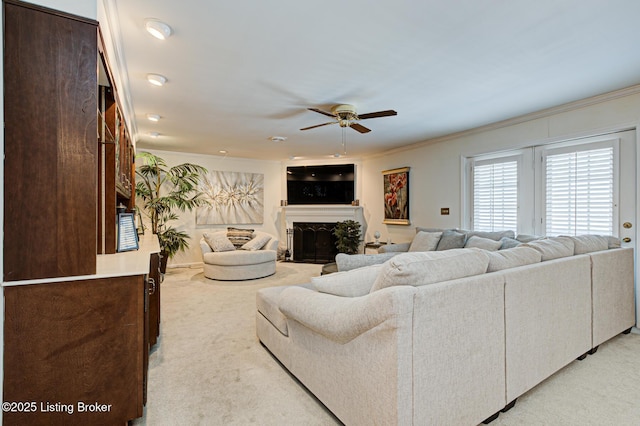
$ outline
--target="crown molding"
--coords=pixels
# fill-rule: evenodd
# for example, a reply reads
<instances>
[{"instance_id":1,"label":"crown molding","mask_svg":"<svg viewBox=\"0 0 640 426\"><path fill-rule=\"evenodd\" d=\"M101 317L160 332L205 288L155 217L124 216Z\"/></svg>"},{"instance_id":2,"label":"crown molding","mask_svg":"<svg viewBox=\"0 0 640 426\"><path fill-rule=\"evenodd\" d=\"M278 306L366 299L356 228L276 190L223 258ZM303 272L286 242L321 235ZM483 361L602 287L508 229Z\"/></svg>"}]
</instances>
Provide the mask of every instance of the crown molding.
<instances>
[{"instance_id":1,"label":"crown molding","mask_svg":"<svg viewBox=\"0 0 640 426\"><path fill-rule=\"evenodd\" d=\"M567 103L511 118L466 130L433 138L420 142L393 149L369 156L369 158L379 157L406 151L447 141L503 128L559 114L576 110L590 106L638 94L640 93L640 84L639 84L587 98Z\"/></svg>"}]
</instances>

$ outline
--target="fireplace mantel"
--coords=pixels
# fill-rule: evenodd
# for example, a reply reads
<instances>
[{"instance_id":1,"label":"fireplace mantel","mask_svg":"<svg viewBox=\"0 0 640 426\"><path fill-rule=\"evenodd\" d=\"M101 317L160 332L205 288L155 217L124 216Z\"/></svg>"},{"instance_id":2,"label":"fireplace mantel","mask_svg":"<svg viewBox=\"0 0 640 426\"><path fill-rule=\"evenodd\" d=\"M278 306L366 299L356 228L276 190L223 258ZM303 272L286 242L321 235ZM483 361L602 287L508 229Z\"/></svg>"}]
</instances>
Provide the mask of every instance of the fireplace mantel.
<instances>
[{"instance_id":1,"label":"fireplace mantel","mask_svg":"<svg viewBox=\"0 0 640 426\"><path fill-rule=\"evenodd\" d=\"M295 205L281 207L286 220L287 228L292 228L294 222L337 222L347 220L354 220L359 222L364 225L362 206L340 205Z\"/></svg>"}]
</instances>

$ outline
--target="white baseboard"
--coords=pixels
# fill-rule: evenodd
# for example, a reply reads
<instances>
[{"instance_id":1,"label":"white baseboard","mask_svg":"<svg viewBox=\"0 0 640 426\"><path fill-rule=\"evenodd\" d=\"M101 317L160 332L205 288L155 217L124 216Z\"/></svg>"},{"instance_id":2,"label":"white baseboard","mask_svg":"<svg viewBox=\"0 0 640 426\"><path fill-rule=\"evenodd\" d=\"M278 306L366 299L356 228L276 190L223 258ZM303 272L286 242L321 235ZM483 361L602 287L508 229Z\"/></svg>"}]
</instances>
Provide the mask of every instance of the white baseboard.
<instances>
[{"instance_id":1,"label":"white baseboard","mask_svg":"<svg viewBox=\"0 0 640 426\"><path fill-rule=\"evenodd\" d=\"M191 269L203 268L204 263L202 262L192 262L190 263L185 263L171 264L167 265L167 269L180 268L193 268Z\"/></svg>"}]
</instances>

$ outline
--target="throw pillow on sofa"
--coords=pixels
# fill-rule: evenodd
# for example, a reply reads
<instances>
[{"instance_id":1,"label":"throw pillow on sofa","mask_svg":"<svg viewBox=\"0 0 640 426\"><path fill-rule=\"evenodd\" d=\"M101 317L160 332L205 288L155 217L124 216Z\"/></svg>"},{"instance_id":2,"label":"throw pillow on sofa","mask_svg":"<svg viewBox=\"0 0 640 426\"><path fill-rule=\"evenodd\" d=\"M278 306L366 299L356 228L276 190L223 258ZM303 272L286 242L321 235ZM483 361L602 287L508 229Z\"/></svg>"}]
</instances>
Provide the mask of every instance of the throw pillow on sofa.
<instances>
[{"instance_id":1,"label":"throw pillow on sofa","mask_svg":"<svg viewBox=\"0 0 640 426\"><path fill-rule=\"evenodd\" d=\"M311 278L311 283L318 292L330 294L343 297L358 297L363 296L369 293L382 267L382 264L378 264L346 271L334 273Z\"/></svg>"},{"instance_id":2,"label":"throw pillow on sofa","mask_svg":"<svg viewBox=\"0 0 640 426\"><path fill-rule=\"evenodd\" d=\"M502 245L502 242L482 237L476 236L471 236L466 242L464 248L478 248L490 251L496 251L500 249Z\"/></svg>"},{"instance_id":3,"label":"throw pillow on sofa","mask_svg":"<svg viewBox=\"0 0 640 426\"><path fill-rule=\"evenodd\" d=\"M409 248L408 252L434 251L437 247L443 232L431 232L419 231L415 236Z\"/></svg>"},{"instance_id":4,"label":"throw pillow on sofa","mask_svg":"<svg viewBox=\"0 0 640 426\"><path fill-rule=\"evenodd\" d=\"M470 237L476 236L493 240L498 241L502 238L505 237L511 238L515 238L515 234L513 230L497 231L472 231L457 229L458 232L465 234L467 239L472 238Z\"/></svg>"},{"instance_id":5,"label":"throw pillow on sofa","mask_svg":"<svg viewBox=\"0 0 640 426\"><path fill-rule=\"evenodd\" d=\"M552 237L552 238L536 240L521 245L520 247L532 247L540 252L542 256L542 261L545 261L559 258L573 256L574 252L574 243L569 237Z\"/></svg>"},{"instance_id":6,"label":"throw pillow on sofa","mask_svg":"<svg viewBox=\"0 0 640 426\"><path fill-rule=\"evenodd\" d=\"M489 259L489 264L486 272L493 272L505 269L514 268L520 266L541 262L542 256L540 252L534 248L521 246L488 253Z\"/></svg>"},{"instance_id":7,"label":"throw pillow on sofa","mask_svg":"<svg viewBox=\"0 0 640 426\"><path fill-rule=\"evenodd\" d=\"M207 243L214 252L218 252L231 251L235 250L235 247L227 237L224 232L217 232L210 234L204 232L203 237Z\"/></svg>"},{"instance_id":8,"label":"throw pillow on sofa","mask_svg":"<svg viewBox=\"0 0 640 426\"><path fill-rule=\"evenodd\" d=\"M507 237L503 237L500 239L501 245L500 250L508 249L513 248L518 246L523 243L521 242L516 239Z\"/></svg>"},{"instance_id":9,"label":"throw pillow on sofa","mask_svg":"<svg viewBox=\"0 0 640 426\"><path fill-rule=\"evenodd\" d=\"M463 248L466 240L465 234L458 232L454 230L444 230L437 247L436 250L439 251L454 249L459 248Z\"/></svg>"},{"instance_id":10,"label":"throw pillow on sofa","mask_svg":"<svg viewBox=\"0 0 640 426\"><path fill-rule=\"evenodd\" d=\"M489 259L485 251L478 249L454 249L445 251L404 253L396 256L384 263L376 280L372 287L371 292L391 286L402 285L419 286L481 274L485 273L488 267Z\"/></svg>"},{"instance_id":11,"label":"throw pillow on sofa","mask_svg":"<svg viewBox=\"0 0 640 426\"><path fill-rule=\"evenodd\" d=\"M256 235L253 239L246 243L241 246L242 249L252 251L260 250L271 240L271 236L266 234Z\"/></svg>"}]
</instances>

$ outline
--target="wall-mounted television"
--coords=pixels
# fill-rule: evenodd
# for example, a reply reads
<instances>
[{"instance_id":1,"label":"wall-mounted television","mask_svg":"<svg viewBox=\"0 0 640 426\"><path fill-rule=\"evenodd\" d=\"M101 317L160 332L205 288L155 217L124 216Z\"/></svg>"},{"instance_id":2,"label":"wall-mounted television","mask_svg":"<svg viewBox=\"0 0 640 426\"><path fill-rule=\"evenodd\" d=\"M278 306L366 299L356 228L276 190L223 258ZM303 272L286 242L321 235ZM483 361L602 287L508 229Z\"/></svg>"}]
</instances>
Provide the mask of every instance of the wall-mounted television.
<instances>
[{"instance_id":1,"label":"wall-mounted television","mask_svg":"<svg viewBox=\"0 0 640 426\"><path fill-rule=\"evenodd\" d=\"M294 166L287 167L287 200L289 205L314 204L351 204L354 199L355 191L355 164L339 164L338 165Z\"/></svg>"}]
</instances>

